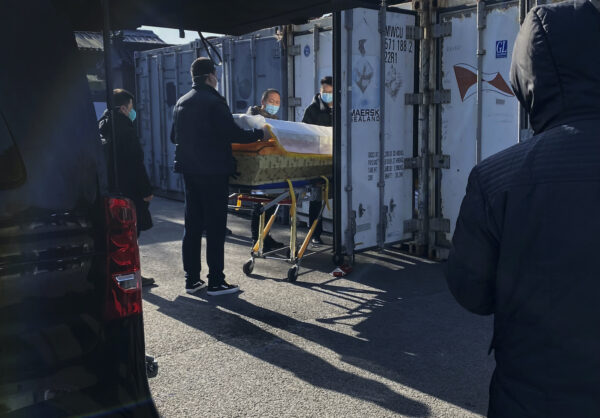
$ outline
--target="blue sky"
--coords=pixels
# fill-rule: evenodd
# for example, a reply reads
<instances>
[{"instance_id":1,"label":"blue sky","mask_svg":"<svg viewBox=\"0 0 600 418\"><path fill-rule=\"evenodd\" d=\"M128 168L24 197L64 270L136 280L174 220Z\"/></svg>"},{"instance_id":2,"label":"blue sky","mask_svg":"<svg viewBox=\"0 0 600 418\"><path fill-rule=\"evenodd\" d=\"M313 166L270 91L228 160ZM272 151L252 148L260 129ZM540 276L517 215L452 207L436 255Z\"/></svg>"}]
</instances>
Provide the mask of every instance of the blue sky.
<instances>
[{"instance_id":1,"label":"blue sky","mask_svg":"<svg viewBox=\"0 0 600 418\"><path fill-rule=\"evenodd\" d=\"M185 38L179 38L179 30L175 29L157 27L147 26L143 26L139 29L151 30L155 33L165 42L169 44L185 44L199 38L198 33L194 31L185 31ZM211 36L218 35L213 33L203 32L206 37Z\"/></svg>"}]
</instances>

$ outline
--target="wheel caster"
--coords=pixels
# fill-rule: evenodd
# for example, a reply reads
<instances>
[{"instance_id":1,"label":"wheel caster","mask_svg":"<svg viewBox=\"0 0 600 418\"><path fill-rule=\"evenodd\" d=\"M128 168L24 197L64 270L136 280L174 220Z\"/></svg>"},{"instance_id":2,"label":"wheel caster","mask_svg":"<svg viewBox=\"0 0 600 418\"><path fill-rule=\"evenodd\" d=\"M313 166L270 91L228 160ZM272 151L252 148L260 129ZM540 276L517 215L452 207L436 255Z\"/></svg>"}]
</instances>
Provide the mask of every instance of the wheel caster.
<instances>
[{"instance_id":1,"label":"wheel caster","mask_svg":"<svg viewBox=\"0 0 600 418\"><path fill-rule=\"evenodd\" d=\"M298 270L299 270L298 266L293 266L288 270L287 277L288 281L292 283L296 282L298 277Z\"/></svg>"},{"instance_id":2,"label":"wheel caster","mask_svg":"<svg viewBox=\"0 0 600 418\"><path fill-rule=\"evenodd\" d=\"M254 264L255 264L253 259L249 259L243 266L243 271L245 275L250 275L252 272L254 268Z\"/></svg>"},{"instance_id":3,"label":"wheel caster","mask_svg":"<svg viewBox=\"0 0 600 418\"><path fill-rule=\"evenodd\" d=\"M332 261L335 266L339 266L343 265L344 261L344 256L340 254L334 254L332 258Z\"/></svg>"}]
</instances>

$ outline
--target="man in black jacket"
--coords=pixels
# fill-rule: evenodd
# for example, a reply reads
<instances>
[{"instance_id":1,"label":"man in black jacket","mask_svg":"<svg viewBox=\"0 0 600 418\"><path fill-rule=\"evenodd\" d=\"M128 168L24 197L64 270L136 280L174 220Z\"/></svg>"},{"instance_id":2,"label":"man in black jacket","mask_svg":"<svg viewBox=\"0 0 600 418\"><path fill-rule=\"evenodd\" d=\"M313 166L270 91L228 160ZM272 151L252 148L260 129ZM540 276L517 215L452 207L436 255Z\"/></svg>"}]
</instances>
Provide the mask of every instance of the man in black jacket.
<instances>
[{"instance_id":1,"label":"man in black jacket","mask_svg":"<svg viewBox=\"0 0 600 418\"><path fill-rule=\"evenodd\" d=\"M225 100L216 90L218 80L215 66L209 58L197 58L191 66L191 74L193 81L192 89L178 100L174 108L174 122L171 139L176 145L174 171L183 174L185 186L185 229L182 248L183 262L186 278L186 293L195 293L206 284L200 277L200 258L202 231L206 230L207 248L207 262L209 267L207 295L214 296L238 292L240 287L225 283L224 266L224 247L226 231L229 176L235 173L234 161L231 148L231 143L249 143L268 138L267 129L246 131L236 125Z\"/></svg>"},{"instance_id":2,"label":"man in black jacket","mask_svg":"<svg viewBox=\"0 0 600 418\"><path fill-rule=\"evenodd\" d=\"M153 197L151 186L144 163L144 155L133 122L137 116L133 107L133 95L124 89L114 89L113 94L113 104L115 108L115 128L117 157L116 162L116 168L120 192L134 202L136 210L138 237L141 232L149 229L153 226L149 208L149 204ZM110 183L114 189L115 181L114 177L115 165L113 154L111 112L107 109L99 121L99 130L108 156L107 161L109 165ZM148 286L154 284L154 278L142 277L142 286Z\"/></svg>"},{"instance_id":3,"label":"man in black jacket","mask_svg":"<svg viewBox=\"0 0 600 418\"><path fill-rule=\"evenodd\" d=\"M320 92L316 94L312 102L305 110L302 122L322 126L332 126L333 118L333 81L331 76L327 76L320 80L321 85ZM318 218L322 208L322 200L314 200L309 202L309 225L313 224L314 220ZM311 242L316 245L322 244L321 236L323 223L319 222L313 234Z\"/></svg>"},{"instance_id":4,"label":"man in black jacket","mask_svg":"<svg viewBox=\"0 0 600 418\"><path fill-rule=\"evenodd\" d=\"M515 43L511 71L511 81L517 97L529 114L535 136L484 161L472 170L456 227L446 273L449 286L456 299L468 310L483 315L494 314L494 335L491 347L494 351L497 366L491 382L489 417L600 417L600 269L597 261L600 226L597 214L600 207L600 42L600 13L590 1L578 1L535 7L527 16Z\"/></svg>"}]
</instances>

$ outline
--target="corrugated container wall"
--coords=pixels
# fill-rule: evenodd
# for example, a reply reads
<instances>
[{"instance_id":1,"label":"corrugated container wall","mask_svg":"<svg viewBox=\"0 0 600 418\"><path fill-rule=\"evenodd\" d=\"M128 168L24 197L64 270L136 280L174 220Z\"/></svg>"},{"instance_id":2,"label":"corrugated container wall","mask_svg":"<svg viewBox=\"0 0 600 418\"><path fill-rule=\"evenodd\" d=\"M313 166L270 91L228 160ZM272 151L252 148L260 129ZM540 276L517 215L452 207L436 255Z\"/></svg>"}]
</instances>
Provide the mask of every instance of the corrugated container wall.
<instances>
[{"instance_id":1,"label":"corrugated container wall","mask_svg":"<svg viewBox=\"0 0 600 418\"><path fill-rule=\"evenodd\" d=\"M179 199L183 198L183 183L180 175L173 172L174 153L175 147L170 140L173 108L179 98L189 91L192 85L190 70L192 62L198 57L207 55L203 42L198 40L189 44L135 53L135 61L138 119L138 130L145 157L145 161L152 184L158 194ZM251 105L260 104L261 93L268 88L275 88L282 92L282 118L287 118L287 109L283 65L283 48L275 28L240 37L220 37L209 40L219 53L223 63L216 68L220 79L218 90L226 98L233 113L244 113ZM216 54L211 50L214 61L218 61Z\"/></svg>"}]
</instances>

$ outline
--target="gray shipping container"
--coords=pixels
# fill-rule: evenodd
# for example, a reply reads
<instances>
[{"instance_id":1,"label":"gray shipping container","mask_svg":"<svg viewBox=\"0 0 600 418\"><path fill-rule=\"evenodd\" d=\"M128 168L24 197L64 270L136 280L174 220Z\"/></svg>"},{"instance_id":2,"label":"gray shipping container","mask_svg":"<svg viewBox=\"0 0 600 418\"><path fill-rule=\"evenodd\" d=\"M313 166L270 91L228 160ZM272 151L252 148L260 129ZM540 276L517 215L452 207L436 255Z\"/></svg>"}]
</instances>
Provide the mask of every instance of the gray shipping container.
<instances>
[{"instance_id":1,"label":"gray shipping container","mask_svg":"<svg viewBox=\"0 0 600 418\"><path fill-rule=\"evenodd\" d=\"M170 140L173 108L179 98L191 89L192 83L189 71L193 61L198 57L207 55L203 42L198 40L189 44L135 53L136 83L136 104L138 112L138 130L145 157L145 161L152 185L156 188L156 194L179 199L183 198L183 184L181 176L173 172L174 151L175 147ZM233 113L243 113L252 105L259 104L262 92L268 88L275 88L281 92L282 100L280 115L283 119L287 118L287 100L283 53L283 46L276 33L276 29L272 28L241 37L220 37L209 40L222 57L223 63L217 69L220 80L218 90L226 99ZM218 60L212 50L213 59Z\"/></svg>"}]
</instances>

